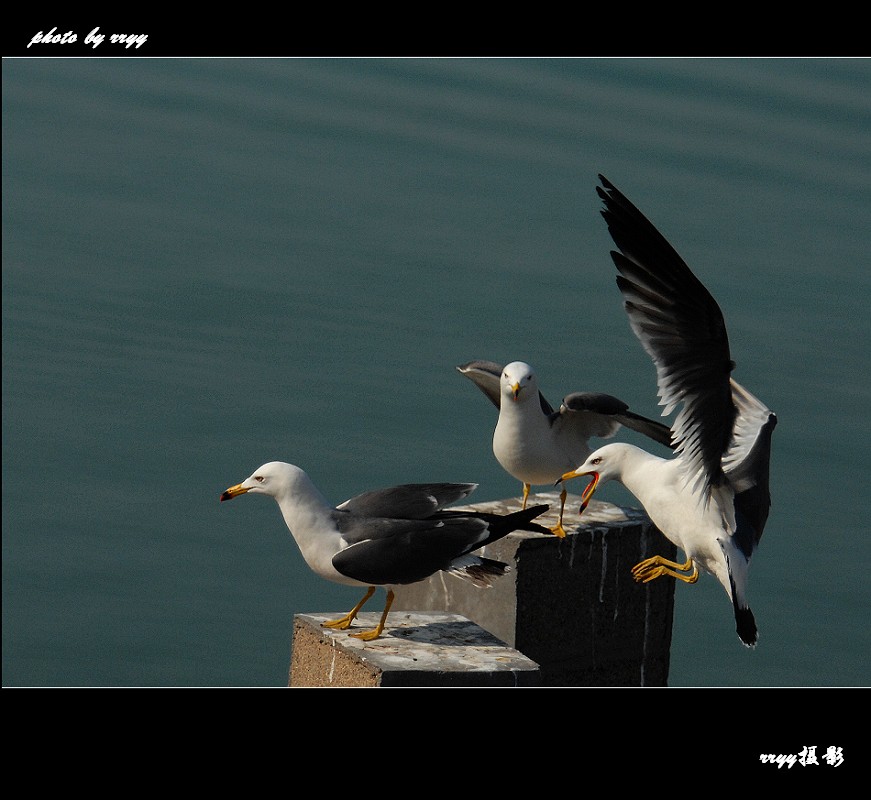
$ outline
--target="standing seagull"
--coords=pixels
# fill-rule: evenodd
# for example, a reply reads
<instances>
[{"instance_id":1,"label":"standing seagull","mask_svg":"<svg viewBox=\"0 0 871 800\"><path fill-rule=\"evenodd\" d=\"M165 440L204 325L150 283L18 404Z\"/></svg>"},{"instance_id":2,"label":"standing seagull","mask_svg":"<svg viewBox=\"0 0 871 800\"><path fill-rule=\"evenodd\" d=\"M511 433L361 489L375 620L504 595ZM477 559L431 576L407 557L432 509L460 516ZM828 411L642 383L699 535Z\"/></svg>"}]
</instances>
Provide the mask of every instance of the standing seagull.
<instances>
[{"instance_id":1,"label":"standing seagull","mask_svg":"<svg viewBox=\"0 0 871 800\"><path fill-rule=\"evenodd\" d=\"M588 442L591 437L609 438L615 434L621 425L646 435L658 442L670 446L671 431L667 426L631 412L626 403L610 395L591 392L577 392L565 396L558 411L554 410L539 390L536 373L528 363L516 361L504 366L491 361L477 360L456 367L459 372L474 382L500 411L493 436L493 452L500 465L512 476L523 483L522 507L526 508L531 485L552 485L565 472L583 461L591 451ZM567 492L563 487L558 523L551 531L561 539L567 534L563 526L563 513Z\"/></svg>"},{"instance_id":2,"label":"standing seagull","mask_svg":"<svg viewBox=\"0 0 871 800\"><path fill-rule=\"evenodd\" d=\"M626 444L609 444L594 452L580 466L564 475L561 481L580 476L593 476L582 497L581 513L598 485L616 479L637 497L658 529L687 555L682 565L654 555L633 567L634 580L645 583L665 575L693 584L698 580L700 568L716 577L732 601L738 636L748 648L756 645L759 633L746 594L750 559L760 540L770 511L769 466L772 434L777 416L729 376L734 367L723 316L717 303L668 242L623 194L600 175L604 188L596 188L606 207L601 211L619 251L610 253L621 275L616 278L632 330L655 363L660 401L666 415L681 405L672 427L677 456L668 461Z\"/></svg>"},{"instance_id":3,"label":"standing seagull","mask_svg":"<svg viewBox=\"0 0 871 800\"><path fill-rule=\"evenodd\" d=\"M448 572L482 587L489 587L494 579L509 570L508 564L471 553L517 529L545 533L549 530L531 521L549 509L545 504L503 516L481 512L444 510L445 506L468 496L478 485L471 483L408 484L366 492L332 507L303 470L285 462L270 462L260 467L249 478L221 493L221 502L249 492L272 496L277 502L286 523L309 567L323 578L340 584L368 587L365 596L347 615L322 625L342 629L348 628L378 585L387 589L387 601L376 629L350 634L367 642L380 636L394 598L394 586L419 582L439 571Z\"/></svg>"}]
</instances>

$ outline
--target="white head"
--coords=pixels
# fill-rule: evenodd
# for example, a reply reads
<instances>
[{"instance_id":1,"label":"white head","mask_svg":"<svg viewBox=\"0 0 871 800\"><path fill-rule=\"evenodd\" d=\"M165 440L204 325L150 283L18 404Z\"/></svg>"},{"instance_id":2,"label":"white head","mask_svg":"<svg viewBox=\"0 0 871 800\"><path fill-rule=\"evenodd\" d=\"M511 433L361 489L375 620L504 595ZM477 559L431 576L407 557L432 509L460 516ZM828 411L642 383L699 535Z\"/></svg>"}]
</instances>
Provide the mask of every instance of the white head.
<instances>
[{"instance_id":1,"label":"white head","mask_svg":"<svg viewBox=\"0 0 871 800\"><path fill-rule=\"evenodd\" d=\"M503 370L500 380L501 393L505 399L516 401L530 397L538 398L538 388L536 375L532 367L524 362L516 361L508 364Z\"/></svg>"},{"instance_id":2,"label":"white head","mask_svg":"<svg viewBox=\"0 0 871 800\"><path fill-rule=\"evenodd\" d=\"M309 486L311 481L303 470L289 463L274 461L263 465L244 481L225 490L220 497L221 501L229 500L244 493L256 493L269 495L277 499L290 493L295 493L301 485Z\"/></svg>"},{"instance_id":3,"label":"white head","mask_svg":"<svg viewBox=\"0 0 871 800\"><path fill-rule=\"evenodd\" d=\"M599 448L589 455L585 462L575 469L563 475L556 483L560 483L577 477L590 476L591 481L583 492L580 513L585 509L598 486L614 479L621 479L623 466L628 455L635 447L622 443L612 443Z\"/></svg>"}]
</instances>

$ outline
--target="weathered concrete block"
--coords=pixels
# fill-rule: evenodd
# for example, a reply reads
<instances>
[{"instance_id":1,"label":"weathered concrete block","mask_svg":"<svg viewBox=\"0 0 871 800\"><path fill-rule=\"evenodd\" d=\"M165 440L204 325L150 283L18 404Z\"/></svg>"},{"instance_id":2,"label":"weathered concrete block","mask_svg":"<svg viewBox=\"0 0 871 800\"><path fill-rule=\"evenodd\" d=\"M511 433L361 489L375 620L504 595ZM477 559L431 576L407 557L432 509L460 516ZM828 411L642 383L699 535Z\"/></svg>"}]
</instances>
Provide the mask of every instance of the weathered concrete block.
<instances>
[{"instance_id":1,"label":"weathered concrete block","mask_svg":"<svg viewBox=\"0 0 871 800\"><path fill-rule=\"evenodd\" d=\"M295 614L289 683L290 687L519 687L540 685L540 671L536 663L463 616L447 613L409 613L391 611L384 633L377 641L365 642L349 636L349 631L321 627L322 622L339 617L343 614ZM374 628L380 617L380 612L359 613L354 629Z\"/></svg>"},{"instance_id":2,"label":"weathered concrete block","mask_svg":"<svg viewBox=\"0 0 871 800\"><path fill-rule=\"evenodd\" d=\"M491 589L480 589L452 576L440 573L423 582L398 589L393 610L438 611L462 614L539 664L543 686L667 686L674 602L674 580L662 579L643 585L635 583L630 570L637 562L656 554L675 559L676 549L652 524L643 512L593 500L574 530L580 497L569 495L564 522L570 534L564 539L532 533L514 533L487 547L484 555L512 564L512 572L496 581ZM529 497L529 504L550 503L551 511L537 521L546 526L555 524L560 501L557 493L544 493ZM505 514L520 508L519 498L468 506L473 509Z\"/></svg>"}]
</instances>

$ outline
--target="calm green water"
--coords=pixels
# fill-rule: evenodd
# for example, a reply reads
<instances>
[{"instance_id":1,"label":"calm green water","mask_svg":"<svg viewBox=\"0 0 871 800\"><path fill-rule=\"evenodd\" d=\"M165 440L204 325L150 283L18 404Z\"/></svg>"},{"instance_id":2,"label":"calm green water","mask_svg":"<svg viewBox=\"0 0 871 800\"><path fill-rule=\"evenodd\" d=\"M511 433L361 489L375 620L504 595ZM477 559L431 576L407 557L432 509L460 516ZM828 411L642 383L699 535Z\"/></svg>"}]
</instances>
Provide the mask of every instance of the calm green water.
<instances>
[{"instance_id":1,"label":"calm green water","mask_svg":"<svg viewBox=\"0 0 871 800\"><path fill-rule=\"evenodd\" d=\"M269 459L299 463L336 503L367 488L420 479L480 482L475 499L496 499L518 492L489 451L494 411L453 366L476 357L536 364L552 403L571 390L595 389L618 394L643 414L658 415L654 369L631 333L621 308L594 184L602 171L654 220L720 301L729 326L738 379L776 410L772 514L751 572L750 596L762 637L753 653L738 644L728 601L711 577L677 589L670 683L674 686L852 686L869 684L868 365L871 231L871 62L864 60L5 60L3 64L3 683L7 686L280 686L286 683L294 612L348 610L359 592L320 581L307 569L272 503L258 497L220 505L218 494ZM633 502L610 485L602 499Z\"/></svg>"}]
</instances>

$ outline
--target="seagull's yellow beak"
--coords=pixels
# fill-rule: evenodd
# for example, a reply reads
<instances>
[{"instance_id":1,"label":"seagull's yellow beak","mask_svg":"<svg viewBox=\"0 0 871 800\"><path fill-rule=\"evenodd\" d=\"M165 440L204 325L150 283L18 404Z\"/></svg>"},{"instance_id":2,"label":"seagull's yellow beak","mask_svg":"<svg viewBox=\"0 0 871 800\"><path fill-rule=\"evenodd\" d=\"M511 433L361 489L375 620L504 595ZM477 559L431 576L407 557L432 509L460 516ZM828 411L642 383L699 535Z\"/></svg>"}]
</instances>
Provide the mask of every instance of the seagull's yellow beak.
<instances>
[{"instance_id":1,"label":"seagull's yellow beak","mask_svg":"<svg viewBox=\"0 0 871 800\"><path fill-rule=\"evenodd\" d=\"M513 384L512 383L511 387L513 394L513 399L516 401L520 392L522 387L519 382L517 382Z\"/></svg>"},{"instance_id":2,"label":"seagull's yellow beak","mask_svg":"<svg viewBox=\"0 0 871 800\"><path fill-rule=\"evenodd\" d=\"M594 471L582 472L576 470L565 473L557 482L558 483L573 479L577 477L593 476L590 482L583 492L581 504L579 510L579 514L583 513L589 503L596 489L600 479L600 474Z\"/></svg>"},{"instance_id":3,"label":"seagull's yellow beak","mask_svg":"<svg viewBox=\"0 0 871 800\"><path fill-rule=\"evenodd\" d=\"M237 484L237 485L230 487L223 492L220 497L220 501L230 500L239 495L246 493L249 489L242 486L242 484Z\"/></svg>"}]
</instances>

